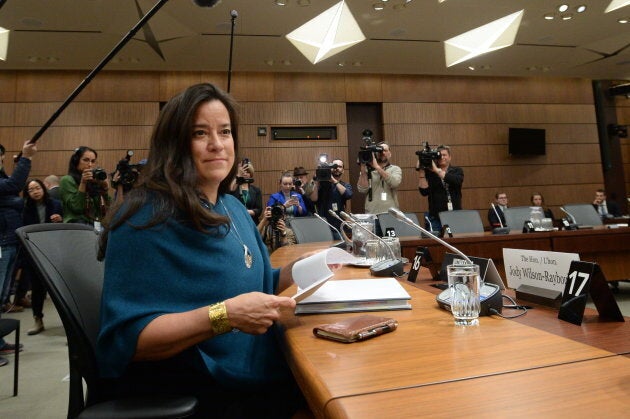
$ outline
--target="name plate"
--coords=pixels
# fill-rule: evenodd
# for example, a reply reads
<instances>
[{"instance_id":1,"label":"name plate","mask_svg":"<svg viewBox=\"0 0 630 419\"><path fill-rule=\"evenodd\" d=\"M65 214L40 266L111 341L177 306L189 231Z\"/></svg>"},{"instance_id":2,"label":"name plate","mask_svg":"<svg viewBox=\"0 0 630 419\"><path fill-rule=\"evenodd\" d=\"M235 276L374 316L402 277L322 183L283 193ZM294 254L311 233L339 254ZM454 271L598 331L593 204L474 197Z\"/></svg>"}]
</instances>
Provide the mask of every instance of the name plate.
<instances>
[{"instance_id":1,"label":"name plate","mask_svg":"<svg viewBox=\"0 0 630 419\"><path fill-rule=\"evenodd\" d=\"M469 256L467 257L480 268L480 275L483 282L488 283L492 283L498 286L500 290L504 290L505 287L501 278L492 259ZM443 261L441 269L439 273L439 278L444 281L448 282L447 269L447 265L464 265L468 264L467 261L458 255L446 252Z\"/></svg>"},{"instance_id":2,"label":"name plate","mask_svg":"<svg viewBox=\"0 0 630 419\"><path fill-rule=\"evenodd\" d=\"M580 260L579 254L575 253L571 253L503 248L503 255L506 278L509 287L515 289L522 285L527 285L533 287L557 291L561 294L564 290L571 262Z\"/></svg>"}]
</instances>

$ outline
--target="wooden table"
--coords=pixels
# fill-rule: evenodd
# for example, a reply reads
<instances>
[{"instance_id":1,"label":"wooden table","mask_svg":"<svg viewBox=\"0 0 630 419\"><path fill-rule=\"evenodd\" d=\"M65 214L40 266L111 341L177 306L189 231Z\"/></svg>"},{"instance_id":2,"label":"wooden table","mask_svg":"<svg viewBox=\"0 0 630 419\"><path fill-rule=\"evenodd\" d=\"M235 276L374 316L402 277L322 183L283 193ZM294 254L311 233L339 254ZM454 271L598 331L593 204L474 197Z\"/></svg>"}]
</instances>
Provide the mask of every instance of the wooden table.
<instances>
[{"instance_id":1,"label":"wooden table","mask_svg":"<svg viewBox=\"0 0 630 419\"><path fill-rule=\"evenodd\" d=\"M521 233L513 233L506 235L493 235L489 232L460 235L456 237L443 239L467 255L492 259L505 282L505 277L502 251L506 248L578 253L583 261L597 262L601 268L607 280L612 281L630 279L630 228L624 227L610 229L605 226L596 226L596 228L571 231L538 232L525 234ZM414 257L417 246L428 247L435 264L441 264L445 253L450 251L433 240L416 237L400 237L402 255L410 260Z\"/></svg>"},{"instance_id":2,"label":"wooden table","mask_svg":"<svg viewBox=\"0 0 630 419\"><path fill-rule=\"evenodd\" d=\"M316 417L417 417L421 412L460 416L478 412L493 413L509 411L514 394L512 390L521 386L527 400L527 414L557 413L561 407L572 408L576 402L562 396L556 397L547 390L575 386L582 392L580 403L585 399L595 402L605 412L614 414L630 407L630 358L618 354L630 354L630 328L626 327L614 347L619 353L591 345L521 322L492 317L481 317L479 327L455 327L450 313L438 308L424 271L422 281L414 286L403 280L403 285L411 295L412 310L381 312L398 320L399 328L395 332L357 344L343 344L314 338L312 328L318 324L332 322L357 314L329 314L298 316L286 312L281 322L285 329L285 348L288 361ZM305 252L323 246L317 243L280 248L272 256L272 264L277 267ZM333 279L368 278L370 270L345 267ZM611 383L591 373L609 367L612 383L626 383L611 388ZM548 322L565 323L558 320L550 310L547 318ZM567 323L569 329L585 330L581 327ZM292 295L296 289L290 288L284 295ZM570 374L570 381L565 381L564 374ZM445 402L448 409L437 408Z\"/></svg>"}]
</instances>

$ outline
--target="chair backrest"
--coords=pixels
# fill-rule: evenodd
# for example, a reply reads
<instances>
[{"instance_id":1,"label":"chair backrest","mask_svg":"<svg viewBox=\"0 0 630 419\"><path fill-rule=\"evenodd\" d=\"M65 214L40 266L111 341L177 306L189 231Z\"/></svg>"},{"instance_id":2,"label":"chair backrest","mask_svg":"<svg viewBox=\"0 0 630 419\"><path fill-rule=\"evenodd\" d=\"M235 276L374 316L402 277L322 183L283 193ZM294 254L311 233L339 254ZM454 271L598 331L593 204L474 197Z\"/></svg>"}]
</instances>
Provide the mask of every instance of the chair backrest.
<instances>
[{"instance_id":1,"label":"chair backrest","mask_svg":"<svg viewBox=\"0 0 630 419\"><path fill-rule=\"evenodd\" d=\"M573 215L577 224L582 226L587 225L592 226L603 225L603 221L598 213L592 205L593 204L567 204L563 206L567 212Z\"/></svg>"},{"instance_id":2,"label":"chair backrest","mask_svg":"<svg viewBox=\"0 0 630 419\"><path fill-rule=\"evenodd\" d=\"M83 385L81 379L85 379L88 389L89 404L100 401L99 378L95 354L96 339L99 331L101 298L104 273L103 263L97 260L98 237L92 227L80 224L57 224L48 223L25 226L16 230L18 237L37 272L47 289L63 323L68 340L70 372L70 392L68 417L75 417L84 407Z\"/></svg>"},{"instance_id":3,"label":"chair backrest","mask_svg":"<svg viewBox=\"0 0 630 419\"><path fill-rule=\"evenodd\" d=\"M511 231L517 230L522 231L525 221L530 219L531 208L528 206L521 206L517 207L508 207L504 212L507 227L509 227Z\"/></svg>"},{"instance_id":4,"label":"chair backrest","mask_svg":"<svg viewBox=\"0 0 630 419\"><path fill-rule=\"evenodd\" d=\"M419 237L420 233L417 229L397 219L389 213L382 213L377 215L377 218L380 225L380 231L382 236L388 236L387 231L388 228L393 228L397 237L412 236ZM415 223L419 224L417 216L415 213L408 213L403 213Z\"/></svg>"},{"instance_id":5,"label":"chair backrest","mask_svg":"<svg viewBox=\"0 0 630 419\"><path fill-rule=\"evenodd\" d=\"M329 241L334 240L333 234L330 228L323 222L316 217L312 216L305 217L297 217L290 219L290 227L294 233L298 244L303 243Z\"/></svg>"},{"instance_id":6,"label":"chair backrest","mask_svg":"<svg viewBox=\"0 0 630 419\"><path fill-rule=\"evenodd\" d=\"M440 222L443 226L448 225L454 235L458 234L473 233L480 233L484 232L484 227L480 216L478 210L456 210L452 211L444 211L439 213Z\"/></svg>"}]
</instances>

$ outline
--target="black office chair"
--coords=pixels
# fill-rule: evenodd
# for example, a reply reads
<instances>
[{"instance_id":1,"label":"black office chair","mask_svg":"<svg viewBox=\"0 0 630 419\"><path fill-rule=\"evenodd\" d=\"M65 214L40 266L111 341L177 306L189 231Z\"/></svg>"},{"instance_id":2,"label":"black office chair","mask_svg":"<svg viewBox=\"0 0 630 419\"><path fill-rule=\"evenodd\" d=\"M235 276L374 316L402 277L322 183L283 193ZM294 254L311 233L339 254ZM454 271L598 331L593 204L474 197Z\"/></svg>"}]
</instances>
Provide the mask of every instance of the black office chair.
<instances>
[{"instance_id":1,"label":"black office chair","mask_svg":"<svg viewBox=\"0 0 630 419\"><path fill-rule=\"evenodd\" d=\"M134 397L112 400L107 396L108 382L99 377L95 353L96 340L99 329L100 303L104 272L103 263L96 260L97 248L97 236L92 227L79 224L54 224L48 223L20 227L16 232L28 256L47 289L63 323L68 341L70 380L68 418L182 418L192 415L196 411L197 399L189 396L174 396ZM87 395L83 391L83 379L87 387Z\"/></svg>"},{"instance_id":2,"label":"black office chair","mask_svg":"<svg viewBox=\"0 0 630 419\"><path fill-rule=\"evenodd\" d=\"M420 233L418 229L407 224L397 219L389 213L382 213L377 215L378 222L380 226L380 231L382 236L392 235L387 233L388 229L393 229L397 237L412 236L419 237ZM415 223L419 224L417 216L415 213L404 212L404 214Z\"/></svg>"},{"instance_id":3,"label":"black office chair","mask_svg":"<svg viewBox=\"0 0 630 419\"><path fill-rule=\"evenodd\" d=\"M15 339L14 343L15 347L14 356L14 373L13 392L13 396L17 396L18 392L18 374L19 370L20 334L20 320L14 319L4 318L0 320L0 337L4 337L12 332L15 332Z\"/></svg>"},{"instance_id":4,"label":"black office chair","mask_svg":"<svg viewBox=\"0 0 630 419\"><path fill-rule=\"evenodd\" d=\"M508 207L504 212L506 223L510 230L511 231L522 231L525 221L530 220L531 208L528 206L519 206L517 207Z\"/></svg>"},{"instance_id":5,"label":"black office chair","mask_svg":"<svg viewBox=\"0 0 630 419\"><path fill-rule=\"evenodd\" d=\"M313 216L307 216L305 217L299 217L291 218L289 222L289 227L293 230L298 244L303 243L329 241L334 240L333 234L329 226L327 226L324 222Z\"/></svg>"},{"instance_id":6,"label":"black office chair","mask_svg":"<svg viewBox=\"0 0 630 419\"><path fill-rule=\"evenodd\" d=\"M439 213L440 222L443 226L448 225L454 235L458 234L473 233L484 233L484 227L480 216L478 210L455 210L453 211L444 211Z\"/></svg>"},{"instance_id":7,"label":"black office chair","mask_svg":"<svg viewBox=\"0 0 630 419\"><path fill-rule=\"evenodd\" d=\"M599 213L595 209L592 204L567 204L562 206L566 211L574 217L576 223L583 228L589 226L596 226L603 225L602 219Z\"/></svg>"}]
</instances>

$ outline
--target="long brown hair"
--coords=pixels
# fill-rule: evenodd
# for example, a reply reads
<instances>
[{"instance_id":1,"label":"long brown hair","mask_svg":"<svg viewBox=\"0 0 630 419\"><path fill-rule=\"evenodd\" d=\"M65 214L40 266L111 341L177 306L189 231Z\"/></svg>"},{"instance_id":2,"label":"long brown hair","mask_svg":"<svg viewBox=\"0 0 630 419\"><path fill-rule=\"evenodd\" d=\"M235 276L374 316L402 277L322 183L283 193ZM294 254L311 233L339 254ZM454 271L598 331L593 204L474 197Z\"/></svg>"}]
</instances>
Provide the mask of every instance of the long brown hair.
<instances>
[{"instance_id":1,"label":"long brown hair","mask_svg":"<svg viewBox=\"0 0 630 419\"><path fill-rule=\"evenodd\" d=\"M99 257L103 259L107 242L108 233L126 222L149 200L153 201L154 209L152 218L144 225L133 227L141 229L151 227L163 222L172 216L188 223L197 230L208 233L208 227L217 227L221 225L229 225L227 218L210 211L202 206L197 185L198 176L191 151L192 128L196 112L202 104L218 99L228 110L234 144L235 155L238 155L238 121L235 101L226 93L212 84L204 83L192 86L173 98L163 107L153 128L147 164L143 169L140 183L128 193L123 201L115 204L103 222L104 230L101 236ZM236 159L228 176L220 182L218 191L220 195L229 192L231 182L237 171Z\"/></svg>"}]
</instances>

